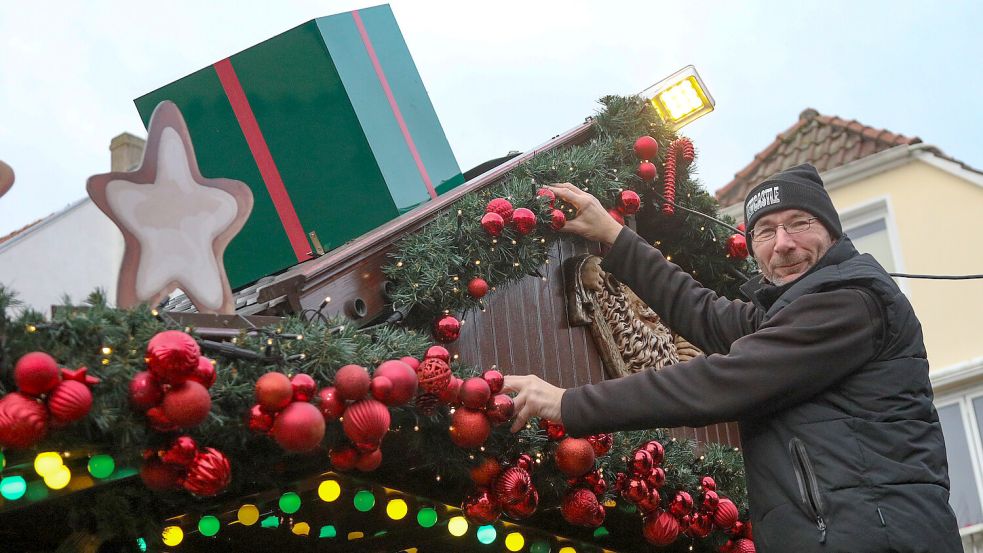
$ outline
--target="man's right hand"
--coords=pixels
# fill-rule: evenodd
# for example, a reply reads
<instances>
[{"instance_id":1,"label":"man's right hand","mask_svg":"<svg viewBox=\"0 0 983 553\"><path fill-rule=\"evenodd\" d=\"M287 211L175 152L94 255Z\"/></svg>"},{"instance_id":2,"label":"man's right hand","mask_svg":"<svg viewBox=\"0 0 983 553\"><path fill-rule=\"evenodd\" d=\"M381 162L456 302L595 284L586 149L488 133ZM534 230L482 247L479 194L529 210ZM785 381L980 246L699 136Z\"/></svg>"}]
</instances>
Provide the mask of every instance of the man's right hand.
<instances>
[{"instance_id":1,"label":"man's right hand","mask_svg":"<svg viewBox=\"0 0 983 553\"><path fill-rule=\"evenodd\" d=\"M597 241L608 245L612 245L621 231L622 227L604 208L597 198L569 183L559 183L547 187L555 194L558 199L571 205L576 209L576 216L567 222L561 231L575 234L592 241Z\"/></svg>"}]
</instances>

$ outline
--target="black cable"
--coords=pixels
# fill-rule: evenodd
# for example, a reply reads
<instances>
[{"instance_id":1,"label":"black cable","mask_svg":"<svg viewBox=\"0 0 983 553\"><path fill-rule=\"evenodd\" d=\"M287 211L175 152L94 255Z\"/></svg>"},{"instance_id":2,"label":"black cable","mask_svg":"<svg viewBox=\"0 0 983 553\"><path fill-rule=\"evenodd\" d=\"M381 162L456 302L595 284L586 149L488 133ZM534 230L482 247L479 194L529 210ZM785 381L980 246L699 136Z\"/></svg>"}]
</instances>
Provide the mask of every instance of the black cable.
<instances>
[{"instance_id":1,"label":"black cable","mask_svg":"<svg viewBox=\"0 0 983 553\"><path fill-rule=\"evenodd\" d=\"M893 277L927 279L950 280L960 280L983 279L983 274L971 275L928 275L914 274L892 273L887 273Z\"/></svg>"}]
</instances>

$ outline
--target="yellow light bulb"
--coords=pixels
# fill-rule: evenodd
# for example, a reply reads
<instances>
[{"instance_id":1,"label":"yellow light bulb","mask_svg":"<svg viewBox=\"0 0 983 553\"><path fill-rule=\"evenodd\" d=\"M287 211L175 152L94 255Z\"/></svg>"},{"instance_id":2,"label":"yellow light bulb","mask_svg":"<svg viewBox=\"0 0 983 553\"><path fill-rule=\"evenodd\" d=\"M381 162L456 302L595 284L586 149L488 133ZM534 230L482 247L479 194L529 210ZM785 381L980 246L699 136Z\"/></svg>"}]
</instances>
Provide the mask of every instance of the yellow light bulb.
<instances>
[{"instance_id":1,"label":"yellow light bulb","mask_svg":"<svg viewBox=\"0 0 983 553\"><path fill-rule=\"evenodd\" d=\"M386 512L389 517L394 520L401 520L407 515L408 509L406 502L402 499L397 498L389 501L386 508Z\"/></svg>"},{"instance_id":2,"label":"yellow light bulb","mask_svg":"<svg viewBox=\"0 0 983 553\"><path fill-rule=\"evenodd\" d=\"M576 553L576 550L572 547L567 546L569 547L564 547L559 550L559 553Z\"/></svg>"},{"instance_id":3,"label":"yellow light bulb","mask_svg":"<svg viewBox=\"0 0 983 553\"><path fill-rule=\"evenodd\" d=\"M105 346L101 348L101 353L104 355L111 355L113 351L111 347L107 346Z\"/></svg>"},{"instance_id":4,"label":"yellow light bulb","mask_svg":"<svg viewBox=\"0 0 983 553\"><path fill-rule=\"evenodd\" d=\"M326 480L319 485L318 494L321 499L326 502L333 502L340 496L341 490L339 483L334 480Z\"/></svg>"},{"instance_id":5,"label":"yellow light bulb","mask_svg":"<svg viewBox=\"0 0 983 553\"><path fill-rule=\"evenodd\" d=\"M522 534L518 532L511 532L506 537L505 542L506 550L514 552L521 551L525 543L524 538Z\"/></svg>"},{"instance_id":6,"label":"yellow light bulb","mask_svg":"<svg viewBox=\"0 0 983 553\"><path fill-rule=\"evenodd\" d=\"M54 469L44 476L44 482L50 489L59 490L67 486L71 479L71 471L67 466L61 465Z\"/></svg>"},{"instance_id":7,"label":"yellow light bulb","mask_svg":"<svg viewBox=\"0 0 983 553\"><path fill-rule=\"evenodd\" d=\"M162 534L162 540L165 545L172 546L177 546L183 541L184 535L183 530L177 526L171 526L164 528Z\"/></svg>"},{"instance_id":8,"label":"yellow light bulb","mask_svg":"<svg viewBox=\"0 0 983 553\"><path fill-rule=\"evenodd\" d=\"M62 457L58 453L49 451L38 454L34 462L34 468L39 476L44 477L59 467L63 466L63 462Z\"/></svg>"},{"instance_id":9,"label":"yellow light bulb","mask_svg":"<svg viewBox=\"0 0 983 553\"><path fill-rule=\"evenodd\" d=\"M304 522L300 522L294 524L291 530L295 535L304 536L309 535L310 531L310 527L308 523Z\"/></svg>"},{"instance_id":10,"label":"yellow light bulb","mask_svg":"<svg viewBox=\"0 0 983 553\"><path fill-rule=\"evenodd\" d=\"M237 512L237 518L240 523L246 526L250 526L256 523L259 519L259 510L255 505L249 504L243 504Z\"/></svg>"},{"instance_id":11,"label":"yellow light bulb","mask_svg":"<svg viewBox=\"0 0 983 553\"><path fill-rule=\"evenodd\" d=\"M455 516L448 521L448 530L450 534L456 537L462 537L468 530L468 521L462 516Z\"/></svg>"}]
</instances>

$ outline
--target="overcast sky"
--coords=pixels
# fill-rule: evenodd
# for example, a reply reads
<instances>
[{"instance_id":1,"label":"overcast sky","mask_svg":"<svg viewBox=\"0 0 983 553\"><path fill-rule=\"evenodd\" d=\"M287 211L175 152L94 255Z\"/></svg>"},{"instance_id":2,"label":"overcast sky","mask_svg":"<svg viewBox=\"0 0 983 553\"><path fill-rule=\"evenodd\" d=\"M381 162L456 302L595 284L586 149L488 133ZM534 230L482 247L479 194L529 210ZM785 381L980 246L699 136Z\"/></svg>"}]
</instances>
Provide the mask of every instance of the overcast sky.
<instances>
[{"instance_id":1,"label":"overcast sky","mask_svg":"<svg viewBox=\"0 0 983 553\"><path fill-rule=\"evenodd\" d=\"M718 104L716 111L682 130L696 143L701 179L711 192L725 184L780 132L792 125L805 107L922 139L976 168L983 168L983 43L978 28L983 20L983 2L866 1L736 2L674 1L452 1L394 0L390 3L462 170L512 150L527 150L574 126L597 109L596 99L606 94L633 94L688 64L695 64ZM86 177L109 170L109 140L123 131L146 136L132 99L315 17L376 5L374 1L123 1L36 2L4 2L0 10L0 158L12 166L18 177L12 190L0 200L0 236L84 197Z\"/></svg>"}]
</instances>

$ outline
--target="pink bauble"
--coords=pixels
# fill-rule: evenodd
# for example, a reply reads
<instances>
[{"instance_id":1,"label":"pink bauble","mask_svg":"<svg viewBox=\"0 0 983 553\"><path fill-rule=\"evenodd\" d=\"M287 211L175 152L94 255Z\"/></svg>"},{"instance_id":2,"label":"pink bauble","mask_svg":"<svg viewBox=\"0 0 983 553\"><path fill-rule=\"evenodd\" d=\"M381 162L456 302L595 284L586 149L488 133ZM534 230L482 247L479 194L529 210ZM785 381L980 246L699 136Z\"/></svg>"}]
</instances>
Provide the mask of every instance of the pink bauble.
<instances>
[{"instance_id":1,"label":"pink bauble","mask_svg":"<svg viewBox=\"0 0 983 553\"><path fill-rule=\"evenodd\" d=\"M293 388L290 379L284 374L277 372L268 372L260 377L256 382L255 387L255 393L258 404L264 409L270 412L276 412L284 408L291 403L293 395Z\"/></svg>"},{"instance_id":2,"label":"pink bauble","mask_svg":"<svg viewBox=\"0 0 983 553\"><path fill-rule=\"evenodd\" d=\"M430 358L437 358L442 360L448 363L450 362L450 354L448 350L444 347L439 345L434 345L429 347L424 357L425 359Z\"/></svg>"},{"instance_id":3,"label":"pink bauble","mask_svg":"<svg viewBox=\"0 0 983 553\"><path fill-rule=\"evenodd\" d=\"M550 216L550 226L552 230L557 231L561 230L566 225L567 219L565 214L561 210L557 209L552 209Z\"/></svg>"},{"instance_id":4,"label":"pink bauble","mask_svg":"<svg viewBox=\"0 0 983 553\"><path fill-rule=\"evenodd\" d=\"M418 385L418 380L415 372L409 365L397 360L389 360L380 364L376 369L374 373L374 377L385 377L392 381L392 390L383 402L387 405L392 406L402 405L408 402L416 393Z\"/></svg>"},{"instance_id":5,"label":"pink bauble","mask_svg":"<svg viewBox=\"0 0 983 553\"><path fill-rule=\"evenodd\" d=\"M525 235L535 230L537 222L535 214L530 210L526 208L518 208L513 213L512 222L519 233Z\"/></svg>"},{"instance_id":6,"label":"pink bauble","mask_svg":"<svg viewBox=\"0 0 983 553\"><path fill-rule=\"evenodd\" d=\"M452 442L460 448L473 448L481 446L487 439L491 432L491 424L484 412L463 407L456 410L452 417L449 433Z\"/></svg>"},{"instance_id":7,"label":"pink bauble","mask_svg":"<svg viewBox=\"0 0 983 553\"><path fill-rule=\"evenodd\" d=\"M197 365L195 371L187 378L196 381L203 385L207 389L214 385L217 378L217 373L213 360L203 356L199 356Z\"/></svg>"},{"instance_id":8,"label":"pink bauble","mask_svg":"<svg viewBox=\"0 0 983 553\"><path fill-rule=\"evenodd\" d=\"M489 401L486 407L486 414L491 422L496 425L505 423L512 419L514 412L514 404L512 398L504 394L495 394Z\"/></svg>"},{"instance_id":9,"label":"pink bauble","mask_svg":"<svg viewBox=\"0 0 983 553\"><path fill-rule=\"evenodd\" d=\"M46 353L40 352L31 352L20 357L15 365L14 372L14 380L20 392L26 394L35 396L50 392L62 381L61 374L54 358Z\"/></svg>"},{"instance_id":10,"label":"pink bauble","mask_svg":"<svg viewBox=\"0 0 983 553\"><path fill-rule=\"evenodd\" d=\"M480 223L484 230L490 235L494 237L499 237L504 229L505 223L504 219L498 213L486 213L481 219Z\"/></svg>"},{"instance_id":11,"label":"pink bauble","mask_svg":"<svg viewBox=\"0 0 983 553\"><path fill-rule=\"evenodd\" d=\"M74 380L62 381L50 394L47 403L49 411L56 424L66 424L84 418L89 412L93 402L93 397L91 391L86 385Z\"/></svg>"},{"instance_id":12,"label":"pink bauble","mask_svg":"<svg viewBox=\"0 0 983 553\"><path fill-rule=\"evenodd\" d=\"M644 181L651 182L655 180L657 176L657 169L655 165L650 162L644 161L639 164L637 171L638 176L644 180Z\"/></svg>"},{"instance_id":13,"label":"pink bauble","mask_svg":"<svg viewBox=\"0 0 983 553\"><path fill-rule=\"evenodd\" d=\"M377 376L371 379L370 390L371 394L374 399L384 402L391 396L393 388L393 384L391 380L385 376Z\"/></svg>"},{"instance_id":14,"label":"pink bauble","mask_svg":"<svg viewBox=\"0 0 983 553\"><path fill-rule=\"evenodd\" d=\"M163 383L176 384L182 382L195 372L198 366L198 359L200 355L200 348L197 342L189 335L183 332L175 330L169 330L158 333L150 340L147 347L145 359L149 370Z\"/></svg>"},{"instance_id":15,"label":"pink bauble","mask_svg":"<svg viewBox=\"0 0 983 553\"><path fill-rule=\"evenodd\" d=\"M481 409L485 407L491 396L491 391L488 383L483 378L477 377L473 377L464 381L459 392L459 398L464 406L473 409Z\"/></svg>"},{"instance_id":16,"label":"pink bauble","mask_svg":"<svg viewBox=\"0 0 983 553\"><path fill-rule=\"evenodd\" d=\"M326 421L336 420L342 416L346 407L346 403L338 394L336 388L332 387L325 387L318 392L319 406L321 412Z\"/></svg>"},{"instance_id":17,"label":"pink bauble","mask_svg":"<svg viewBox=\"0 0 983 553\"><path fill-rule=\"evenodd\" d=\"M163 398L163 391L156 378L153 374L148 371L143 371L135 374L129 385L129 396L131 404L138 410L146 410L159 404Z\"/></svg>"},{"instance_id":18,"label":"pink bauble","mask_svg":"<svg viewBox=\"0 0 983 553\"><path fill-rule=\"evenodd\" d=\"M22 449L30 447L41 441L47 433L48 427L48 414L43 404L30 396L17 392L12 392L0 399L0 447L15 449Z\"/></svg>"},{"instance_id":19,"label":"pink bauble","mask_svg":"<svg viewBox=\"0 0 983 553\"><path fill-rule=\"evenodd\" d=\"M420 361L413 357L405 356L399 359L399 360L410 366L410 368L416 371L420 365Z\"/></svg>"},{"instance_id":20,"label":"pink bauble","mask_svg":"<svg viewBox=\"0 0 983 553\"><path fill-rule=\"evenodd\" d=\"M551 190L547 188L539 188L536 193L537 197L544 197L547 199L549 207L553 208L556 198L555 193Z\"/></svg>"},{"instance_id":21,"label":"pink bauble","mask_svg":"<svg viewBox=\"0 0 983 553\"><path fill-rule=\"evenodd\" d=\"M391 419L389 411L386 405L374 399L366 398L348 406L343 415L343 430L345 434L355 445L360 451L369 451L378 449L384 436L388 432Z\"/></svg>"},{"instance_id":22,"label":"pink bauble","mask_svg":"<svg viewBox=\"0 0 983 553\"><path fill-rule=\"evenodd\" d=\"M207 418L211 407L211 400L208 390L198 382L192 381L188 381L173 387L165 394L160 407L164 415L179 428L188 428L198 425Z\"/></svg>"},{"instance_id":23,"label":"pink bauble","mask_svg":"<svg viewBox=\"0 0 983 553\"><path fill-rule=\"evenodd\" d=\"M325 423L324 418L319 409L310 403L297 401L290 404L277 415L270 434L284 450L292 452L304 452L312 450L320 444L325 432Z\"/></svg>"},{"instance_id":24,"label":"pink bauble","mask_svg":"<svg viewBox=\"0 0 983 553\"><path fill-rule=\"evenodd\" d=\"M292 394L292 401L297 402L309 402L314 396L317 390L317 385L314 380L310 375L303 373L298 373L291 378Z\"/></svg>"},{"instance_id":25,"label":"pink bauble","mask_svg":"<svg viewBox=\"0 0 983 553\"><path fill-rule=\"evenodd\" d=\"M340 398L344 400L357 401L363 398L368 394L370 387L370 378L367 370L362 366L350 364L339 368L335 375L334 386Z\"/></svg>"}]
</instances>

